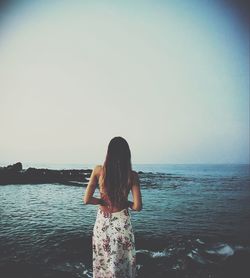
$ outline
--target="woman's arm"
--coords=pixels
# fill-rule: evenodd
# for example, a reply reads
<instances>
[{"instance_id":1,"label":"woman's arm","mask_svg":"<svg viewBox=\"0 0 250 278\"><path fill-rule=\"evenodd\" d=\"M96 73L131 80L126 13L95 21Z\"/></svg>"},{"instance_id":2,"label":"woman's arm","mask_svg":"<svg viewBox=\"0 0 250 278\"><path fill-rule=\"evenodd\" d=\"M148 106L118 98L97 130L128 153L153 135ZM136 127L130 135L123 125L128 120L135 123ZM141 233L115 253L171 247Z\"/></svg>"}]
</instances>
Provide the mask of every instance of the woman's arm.
<instances>
[{"instance_id":1,"label":"woman's arm","mask_svg":"<svg viewBox=\"0 0 250 278\"><path fill-rule=\"evenodd\" d=\"M86 204L101 205L103 204L102 199L93 197L93 195L95 191L98 181L98 175L99 166L96 166L93 170L90 177L85 193L83 197L83 202Z\"/></svg>"},{"instance_id":2,"label":"woman's arm","mask_svg":"<svg viewBox=\"0 0 250 278\"><path fill-rule=\"evenodd\" d=\"M133 183L131 189L132 194L133 198L133 202L129 201L128 202L128 206L133 210L138 211L142 210L142 198L141 194L140 187L139 177L137 172L133 171Z\"/></svg>"}]
</instances>

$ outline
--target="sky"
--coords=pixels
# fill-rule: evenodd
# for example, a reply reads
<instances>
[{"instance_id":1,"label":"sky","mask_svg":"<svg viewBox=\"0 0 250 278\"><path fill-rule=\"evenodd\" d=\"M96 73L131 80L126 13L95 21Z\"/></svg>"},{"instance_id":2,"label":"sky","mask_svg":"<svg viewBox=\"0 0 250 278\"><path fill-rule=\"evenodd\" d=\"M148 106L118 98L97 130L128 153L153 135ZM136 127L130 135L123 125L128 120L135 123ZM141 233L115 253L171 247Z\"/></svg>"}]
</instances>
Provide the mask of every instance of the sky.
<instances>
[{"instance_id":1,"label":"sky","mask_svg":"<svg viewBox=\"0 0 250 278\"><path fill-rule=\"evenodd\" d=\"M237 6L237 1L200 1L196 0L182 1L38 1L25 1L19 0L1 6L0 15L0 164L5 165L19 161L33 163L103 163L109 141L115 136L122 136L128 141L132 154L132 163L249 163L249 37L248 20L243 6Z\"/></svg>"}]
</instances>

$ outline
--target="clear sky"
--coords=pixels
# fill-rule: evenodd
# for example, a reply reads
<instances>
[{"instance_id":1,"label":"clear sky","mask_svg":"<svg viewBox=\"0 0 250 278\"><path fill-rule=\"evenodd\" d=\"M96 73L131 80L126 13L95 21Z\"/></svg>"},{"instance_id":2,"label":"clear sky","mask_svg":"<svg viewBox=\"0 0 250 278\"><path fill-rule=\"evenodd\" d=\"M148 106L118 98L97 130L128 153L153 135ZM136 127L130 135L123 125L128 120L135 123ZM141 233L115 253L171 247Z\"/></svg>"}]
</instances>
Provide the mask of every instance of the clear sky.
<instances>
[{"instance_id":1,"label":"clear sky","mask_svg":"<svg viewBox=\"0 0 250 278\"><path fill-rule=\"evenodd\" d=\"M0 120L1 124L0 145L0 164L9 164L17 161L39 163L103 163L107 147L111 138L118 135L126 138L132 150L132 163L249 163L249 34L246 25L233 5L228 5L220 1L50 1L16 1L1 10L0 33Z\"/></svg>"}]
</instances>

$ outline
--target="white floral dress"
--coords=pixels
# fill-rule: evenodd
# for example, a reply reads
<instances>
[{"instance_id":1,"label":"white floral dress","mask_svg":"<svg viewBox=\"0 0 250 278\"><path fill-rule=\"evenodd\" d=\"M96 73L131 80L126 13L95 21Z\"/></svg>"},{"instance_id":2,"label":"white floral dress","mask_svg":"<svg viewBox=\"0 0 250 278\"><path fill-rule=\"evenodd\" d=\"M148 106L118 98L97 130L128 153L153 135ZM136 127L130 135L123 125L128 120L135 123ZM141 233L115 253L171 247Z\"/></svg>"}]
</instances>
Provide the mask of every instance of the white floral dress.
<instances>
[{"instance_id":1,"label":"white floral dress","mask_svg":"<svg viewBox=\"0 0 250 278\"><path fill-rule=\"evenodd\" d=\"M130 215L127 209L122 210L111 214L110 217L105 217L99 207L93 233L93 278L135 278L136 260L134 236L131 223Z\"/></svg>"}]
</instances>

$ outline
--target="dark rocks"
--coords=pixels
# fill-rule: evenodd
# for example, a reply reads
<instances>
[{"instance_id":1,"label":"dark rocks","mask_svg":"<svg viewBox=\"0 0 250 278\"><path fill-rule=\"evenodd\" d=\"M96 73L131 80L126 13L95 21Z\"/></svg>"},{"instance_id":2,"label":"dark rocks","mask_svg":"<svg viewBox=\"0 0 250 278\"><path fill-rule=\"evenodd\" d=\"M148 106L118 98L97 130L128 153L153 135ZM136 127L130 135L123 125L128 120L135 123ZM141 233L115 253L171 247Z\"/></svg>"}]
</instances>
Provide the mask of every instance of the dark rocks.
<instances>
[{"instance_id":1,"label":"dark rocks","mask_svg":"<svg viewBox=\"0 0 250 278\"><path fill-rule=\"evenodd\" d=\"M33 168L31 167L23 171L22 164L19 162L12 165L5 167L0 167L0 185L11 184L28 184L51 183L58 183L74 185L79 185L81 186L87 182L92 170L90 169L83 170L83 169L59 170L55 170L43 168L37 169L39 168Z\"/></svg>"},{"instance_id":2,"label":"dark rocks","mask_svg":"<svg viewBox=\"0 0 250 278\"><path fill-rule=\"evenodd\" d=\"M6 168L10 171L15 171L13 172L17 171L21 171L22 169L22 163L20 162L18 162L12 165L7 166Z\"/></svg>"}]
</instances>

